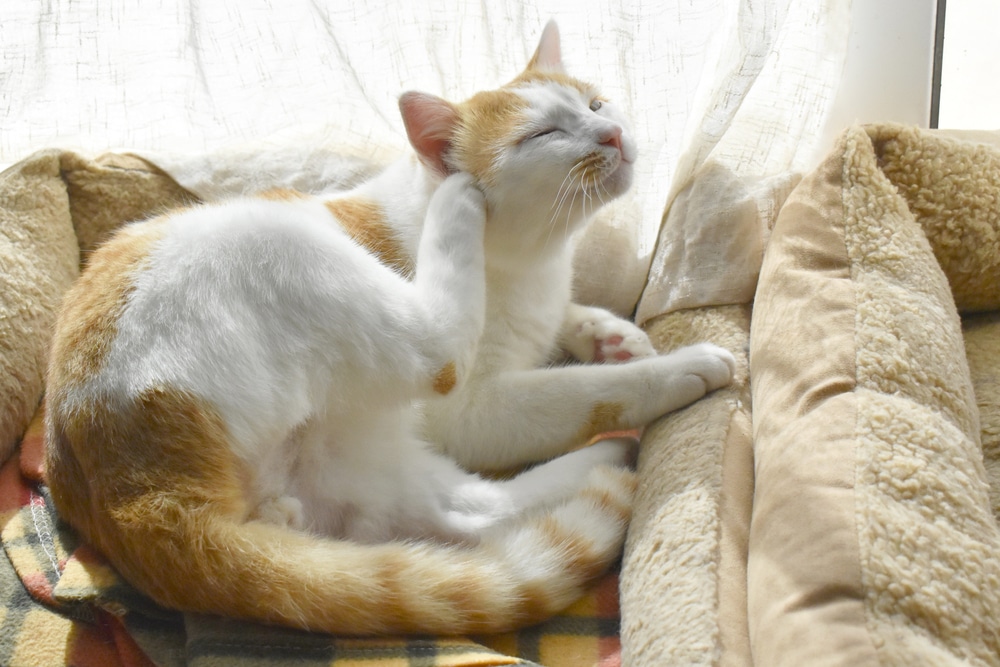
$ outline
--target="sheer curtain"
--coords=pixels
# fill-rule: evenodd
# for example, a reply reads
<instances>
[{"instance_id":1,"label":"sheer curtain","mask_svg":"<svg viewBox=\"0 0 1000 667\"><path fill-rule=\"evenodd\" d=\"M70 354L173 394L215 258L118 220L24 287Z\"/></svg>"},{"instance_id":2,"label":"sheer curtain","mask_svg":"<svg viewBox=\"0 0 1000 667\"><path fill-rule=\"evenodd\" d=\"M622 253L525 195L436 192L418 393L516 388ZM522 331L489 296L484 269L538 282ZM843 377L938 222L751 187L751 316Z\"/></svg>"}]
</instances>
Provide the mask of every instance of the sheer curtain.
<instances>
[{"instance_id":1,"label":"sheer curtain","mask_svg":"<svg viewBox=\"0 0 1000 667\"><path fill-rule=\"evenodd\" d=\"M408 3L300 0L49 0L9 3L0 26L0 163L4 167L45 146L93 152L115 149L139 152L204 197L272 182L284 182L316 190L337 188L406 148L395 100L405 89L421 89L455 99L507 81L523 67L547 19L556 18L561 28L564 59L571 73L591 81L626 108L642 152L632 193L606 210L581 242L578 290L581 299L647 318L680 307L746 301L751 295L769 222L798 174L812 160L841 75L850 21L850 0L500 0L488 3L457 0Z\"/></svg>"}]
</instances>

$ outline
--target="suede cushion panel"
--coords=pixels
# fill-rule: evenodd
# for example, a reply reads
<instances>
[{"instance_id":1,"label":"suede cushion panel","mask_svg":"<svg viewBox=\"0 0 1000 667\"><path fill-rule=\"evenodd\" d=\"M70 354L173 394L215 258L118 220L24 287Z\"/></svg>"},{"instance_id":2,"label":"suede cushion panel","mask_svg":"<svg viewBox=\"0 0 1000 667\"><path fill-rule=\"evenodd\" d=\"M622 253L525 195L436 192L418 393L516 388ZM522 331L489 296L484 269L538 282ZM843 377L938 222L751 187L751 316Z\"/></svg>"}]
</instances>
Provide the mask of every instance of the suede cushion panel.
<instances>
[{"instance_id":1,"label":"suede cushion panel","mask_svg":"<svg viewBox=\"0 0 1000 667\"><path fill-rule=\"evenodd\" d=\"M830 159L795 189L779 215L768 246L757 294L751 334L751 370L754 411L754 449L756 476L748 571L748 615L754 662L760 665L876 665L874 646L866 628L855 516L854 367L855 296L843 235L841 160Z\"/></svg>"},{"instance_id":2,"label":"suede cushion panel","mask_svg":"<svg viewBox=\"0 0 1000 667\"><path fill-rule=\"evenodd\" d=\"M79 254L70 215L66 185L60 177L60 161L58 152L42 152L0 173L0 463L9 458L36 410L42 393L48 348L61 296L78 274Z\"/></svg>"},{"instance_id":3,"label":"suede cushion panel","mask_svg":"<svg viewBox=\"0 0 1000 667\"><path fill-rule=\"evenodd\" d=\"M124 221L141 220L181 206L186 206L198 202L197 198L179 185L157 167L139 158L125 154L107 153L91 160L71 153L62 153L62 172L70 198L71 213L79 244L81 256L85 263L88 254Z\"/></svg>"},{"instance_id":4,"label":"suede cushion panel","mask_svg":"<svg viewBox=\"0 0 1000 667\"><path fill-rule=\"evenodd\" d=\"M973 385L980 414L981 443L987 480L989 484L991 505L995 519L1000 520L1000 311L968 318L963 323L963 334Z\"/></svg>"},{"instance_id":5,"label":"suede cushion panel","mask_svg":"<svg viewBox=\"0 0 1000 667\"><path fill-rule=\"evenodd\" d=\"M638 465L640 481L623 562L621 585L623 665L694 665L739 667L751 664L746 622L746 549L753 481L748 382L745 351L748 337L750 309L748 305L689 309L652 319L646 328L657 349L665 351L708 340L735 353L739 364L734 384L656 422L643 435Z\"/></svg>"}]
</instances>

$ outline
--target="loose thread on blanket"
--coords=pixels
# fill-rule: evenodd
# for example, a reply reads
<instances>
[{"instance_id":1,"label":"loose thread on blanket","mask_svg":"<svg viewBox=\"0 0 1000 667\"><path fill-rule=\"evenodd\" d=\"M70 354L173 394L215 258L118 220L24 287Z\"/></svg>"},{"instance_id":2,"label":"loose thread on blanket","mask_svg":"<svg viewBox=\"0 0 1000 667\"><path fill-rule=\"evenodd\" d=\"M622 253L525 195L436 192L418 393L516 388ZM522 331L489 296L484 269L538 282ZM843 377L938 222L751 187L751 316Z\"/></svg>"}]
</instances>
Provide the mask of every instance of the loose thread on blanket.
<instances>
[{"instance_id":1,"label":"loose thread on blanket","mask_svg":"<svg viewBox=\"0 0 1000 667\"><path fill-rule=\"evenodd\" d=\"M42 549L50 561L57 581L61 579L62 573L58 565L54 541L49 521L45 514L45 500L31 491L29 497L29 503L35 531Z\"/></svg>"}]
</instances>

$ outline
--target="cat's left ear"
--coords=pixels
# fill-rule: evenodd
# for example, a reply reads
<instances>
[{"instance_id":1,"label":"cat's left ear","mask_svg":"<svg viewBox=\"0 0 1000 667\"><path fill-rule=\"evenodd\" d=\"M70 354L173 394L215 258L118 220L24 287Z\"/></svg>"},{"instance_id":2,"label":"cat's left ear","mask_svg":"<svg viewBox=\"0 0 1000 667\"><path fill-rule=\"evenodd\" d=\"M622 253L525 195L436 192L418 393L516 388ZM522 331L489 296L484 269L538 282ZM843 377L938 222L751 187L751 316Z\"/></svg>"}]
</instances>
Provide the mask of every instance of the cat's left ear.
<instances>
[{"instance_id":1,"label":"cat's left ear","mask_svg":"<svg viewBox=\"0 0 1000 667\"><path fill-rule=\"evenodd\" d=\"M561 45L559 29L554 19L548 22L544 28L535 52L526 69L544 72L565 73L561 55Z\"/></svg>"},{"instance_id":2,"label":"cat's left ear","mask_svg":"<svg viewBox=\"0 0 1000 667\"><path fill-rule=\"evenodd\" d=\"M450 102L435 96L418 92L406 92L399 99L400 110L409 141L424 164L442 176L446 176L453 171L446 163L446 155L457 127L459 118L457 110Z\"/></svg>"}]
</instances>

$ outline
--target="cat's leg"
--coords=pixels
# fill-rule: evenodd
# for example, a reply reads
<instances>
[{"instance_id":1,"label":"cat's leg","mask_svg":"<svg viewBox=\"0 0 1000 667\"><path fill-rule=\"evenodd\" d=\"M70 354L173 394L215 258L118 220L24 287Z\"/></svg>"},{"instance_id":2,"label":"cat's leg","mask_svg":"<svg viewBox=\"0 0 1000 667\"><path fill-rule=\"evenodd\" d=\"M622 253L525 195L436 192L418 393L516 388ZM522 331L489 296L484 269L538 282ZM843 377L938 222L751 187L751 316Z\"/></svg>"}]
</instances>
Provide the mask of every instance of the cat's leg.
<instances>
[{"instance_id":1,"label":"cat's leg","mask_svg":"<svg viewBox=\"0 0 1000 667\"><path fill-rule=\"evenodd\" d=\"M590 470L600 466L627 468L633 465L639 443L632 437L614 437L601 440L591 446L572 451L539 464L506 480L497 482L502 492L516 500L513 511L518 513L550 505L573 495L581 489ZM465 502L469 502L470 498L464 497Z\"/></svg>"},{"instance_id":2,"label":"cat's leg","mask_svg":"<svg viewBox=\"0 0 1000 667\"><path fill-rule=\"evenodd\" d=\"M690 404L710 391L729 384L735 368L735 359L728 351L710 344L697 344L657 357L636 359L624 364L571 365L563 367L507 372L478 379L457 396L428 405L427 434L429 439L468 469L494 469L515 466L551 458L576 447L602 432L640 427L662 415Z\"/></svg>"},{"instance_id":3,"label":"cat's leg","mask_svg":"<svg viewBox=\"0 0 1000 667\"><path fill-rule=\"evenodd\" d=\"M420 398L448 393L464 379L473 360L483 328L485 308L484 242L485 199L469 174L457 173L445 179L431 197L419 241L414 279L407 279L353 245L319 270L325 271L306 286L318 292L308 311L327 326L331 363L343 376L352 378L352 392L343 398L357 398L363 402ZM317 372L329 372L324 368L316 367Z\"/></svg>"},{"instance_id":4,"label":"cat's leg","mask_svg":"<svg viewBox=\"0 0 1000 667\"><path fill-rule=\"evenodd\" d=\"M485 279L483 237L486 212L485 198L470 175L462 172L449 176L438 188L430 202L418 250L416 272L413 282L432 328L432 339L422 341L424 353L434 362L443 361L434 382L434 392L448 394L456 382L463 380L474 359L477 344L483 330L485 315Z\"/></svg>"},{"instance_id":5,"label":"cat's leg","mask_svg":"<svg viewBox=\"0 0 1000 667\"><path fill-rule=\"evenodd\" d=\"M612 439L553 459L508 479L489 479L462 469L452 459L432 449L427 443L412 435L406 417L384 412L359 416L350 429L331 438L329 424L315 424L304 435L293 485L302 504L305 525L316 532L364 543L377 543L397 539L431 539L444 542L473 544L498 525L524 515L548 509L582 492L592 471L600 467L626 470L634 458L636 444L630 438ZM281 524L279 502L264 501L256 518Z\"/></svg>"},{"instance_id":6,"label":"cat's leg","mask_svg":"<svg viewBox=\"0 0 1000 667\"><path fill-rule=\"evenodd\" d=\"M629 468L634 460L637 444L632 438L609 438L591 446L565 454L535 466L508 479L489 479L462 470L449 461L450 469L443 467L435 481L441 491L444 527L447 532L467 535L467 540L475 539L486 530L522 515L551 507L572 497L586 487L591 471L602 466L624 469Z\"/></svg>"},{"instance_id":7,"label":"cat's leg","mask_svg":"<svg viewBox=\"0 0 1000 667\"><path fill-rule=\"evenodd\" d=\"M621 362L639 358L653 357L657 354L646 333L633 323L617 316L605 309L570 303L567 307L559 338L561 347L579 360L585 362Z\"/></svg>"}]
</instances>

